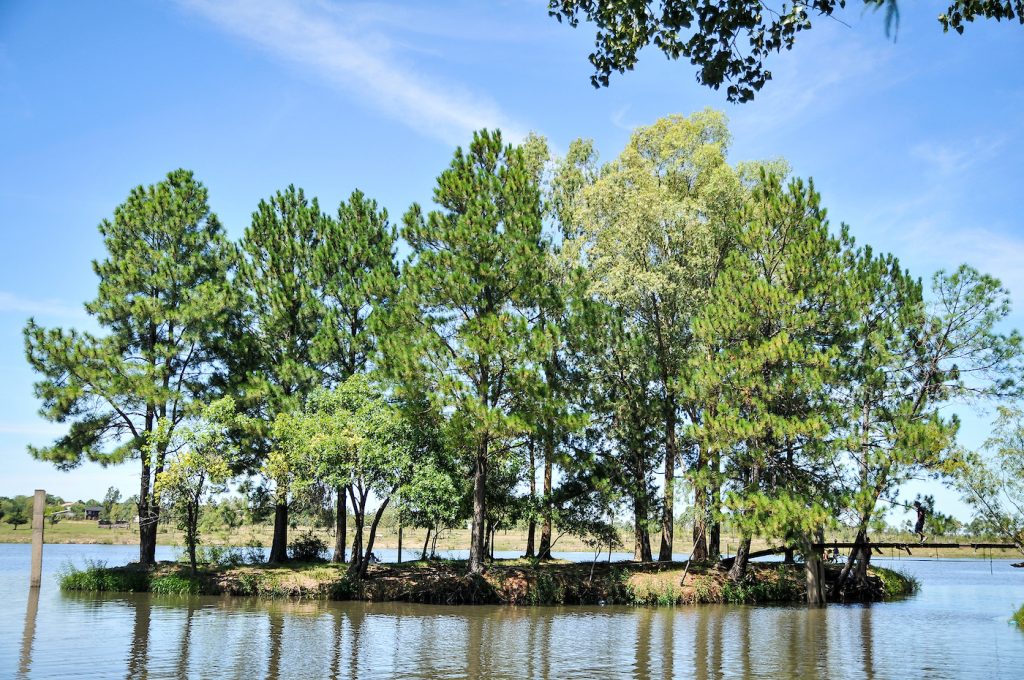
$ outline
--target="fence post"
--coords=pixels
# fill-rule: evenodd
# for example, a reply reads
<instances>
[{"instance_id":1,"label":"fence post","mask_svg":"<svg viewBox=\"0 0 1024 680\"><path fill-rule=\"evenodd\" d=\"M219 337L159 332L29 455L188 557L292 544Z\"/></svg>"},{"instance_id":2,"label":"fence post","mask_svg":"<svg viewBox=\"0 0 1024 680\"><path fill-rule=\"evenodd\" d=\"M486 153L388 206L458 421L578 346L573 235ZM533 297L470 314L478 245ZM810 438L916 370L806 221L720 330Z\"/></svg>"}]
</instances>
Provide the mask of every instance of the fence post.
<instances>
[{"instance_id":1,"label":"fence post","mask_svg":"<svg viewBox=\"0 0 1024 680\"><path fill-rule=\"evenodd\" d=\"M41 575L44 532L44 515L46 500L46 490L35 490L32 521L32 540L30 588L38 588L41 584Z\"/></svg>"}]
</instances>

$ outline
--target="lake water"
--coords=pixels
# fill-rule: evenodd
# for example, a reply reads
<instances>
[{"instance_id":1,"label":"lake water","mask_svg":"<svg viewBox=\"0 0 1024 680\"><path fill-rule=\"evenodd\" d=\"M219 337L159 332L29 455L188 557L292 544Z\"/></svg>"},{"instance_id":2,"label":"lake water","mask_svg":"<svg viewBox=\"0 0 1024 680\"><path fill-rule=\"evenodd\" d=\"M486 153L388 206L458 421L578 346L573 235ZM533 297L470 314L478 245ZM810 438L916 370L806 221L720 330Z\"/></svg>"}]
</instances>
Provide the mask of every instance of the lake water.
<instances>
[{"instance_id":1,"label":"lake water","mask_svg":"<svg viewBox=\"0 0 1024 680\"><path fill-rule=\"evenodd\" d=\"M1010 567L1010 560L895 560L890 562L921 579L921 593L901 602L867 605L832 605L824 609L768 606L706 606L689 608L432 606L428 605L253 600L246 598L63 594L57 588L57 570L67 561L82 566L87 558L120 565L137 558L137 546L46 545L43 586L31 598L28 586L29 545L0 545L0 678L350 678L899 678L1024 678L1024 634L1007 621L1024 599L1024 570ZM171 559L177 551L160 547L157 559Z\"/></svg>"}]
</instances>

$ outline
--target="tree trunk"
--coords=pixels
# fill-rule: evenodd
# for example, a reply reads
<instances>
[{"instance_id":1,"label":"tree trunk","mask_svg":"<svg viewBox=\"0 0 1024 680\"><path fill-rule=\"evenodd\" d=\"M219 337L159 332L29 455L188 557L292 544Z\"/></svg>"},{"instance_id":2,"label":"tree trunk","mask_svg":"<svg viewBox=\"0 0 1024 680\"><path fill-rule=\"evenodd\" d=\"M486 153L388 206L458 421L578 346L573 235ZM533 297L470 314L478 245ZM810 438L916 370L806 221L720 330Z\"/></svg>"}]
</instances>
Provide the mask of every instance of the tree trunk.
<instances>
[{"instance_id":1,"label":"tree trunk","mask_svg":"<svg viewBox=\"0 0 1024 680\"><path fill-rule=\"evenodd\" d=\"M198 528L198 514L199 508L198 501L195 504L189 503L186 511L187 533L186 537L192 576L197 573L196 547Z\"/></svg>"},{"instance_id":2,"label":"tree trunk","mask_svg":"<svg viewBox=\"0 0 1024 680\"><path fill-rule=\"evenodd\" d=\"M431 532L431 527L427 527L426 537L424 542L423 549L421 555L421 560L427 560L427 552L430 540Z\"/></svg>"},{"instance_id":3,"label":"tree trunk","mask_svg":"<svg viewBox=\"0 0 1024 680\"><path fill-rule=\"evenodd\" d=\"M857 575L858 579L862 584L867 580L867 572L870 562L872 554L872 550L870 538L866 536L860 552L860 558L857 567Z\"/></svg>"},{"instance_id":4,"label":"tree trunk","mask_svg":"<svg viewBox=\"0 0 1024 680\"><path fill-rule=\"evenodd\" d=\"M825 581L824 566L822 562L820 553L815 550L811 550L809 554L805 559L805 572L807 592L807 602L809 607L817 607L824 606L826 602L825 593Z\"/></svg>"},{"instance_id":5,"label":"tree trunk","mask_svg":"<svg viewBox=\"0 0 1024 680\"><path fill-rule=\"evenodd\" d=\"M552 486L552 473L554 449L553 443L548 436L545 441L543 482L544 512L539 548L537 558L544 560L551 560L551 545L553 529L551 498Z\"/></svg>"},{"instance_id":6,"label":"tree trunk","mask_svg":"<svg viewBox=\"0 0 1024 680\"><path fill-rule=\"evenodd\" d=\"M718 518L721 507L721 486L719 476L719 454L713 453L710 457L711 474L710 496L709 500L711 521L709 529L709 558L715 560L720 559L722 553L721 548L721 524Z\"/></svg>"},{"instance_id":7,"label":"tree trunk","mask_svg":"<svg viewBox=\"0 0 1024 680\"><path fill-rule=\"evenodd\" d=\"M825 571L822 559L822 551L814 546L816 538L818 543L824 543L824 531L819 529L813 539L811 536L803 536L803 550L805 554L805 574L807 593L807 602L809 607L820 607L826 605L825 580Z\"/></svg>"},{"instance_id":8,"label":"tree trunk","mask_svg":"<svg viewBox=\"0 0 1024 680\"><path fill-rule=\"evenodd\" d=\"M671 395L666 399L665 420L665 471L661 542L658 561L671 561L673 549L674 521L674 473L676 458L676 411L674 401ZM706 560L706 544L704 550Z\"/></svg>"},{"instance_id":9,"label":"tree trunk","mask_svg":"<svg viewBox=\"0 0 1024 680\"><path fill-rule=\"evenodd\" d=\"M709 528L709 560L717 561L721 556L721 526L719 521L713 520Z\"/></svg>"},{"instance_id":10,"label":"tree trunk","mask_svg":"<svg viewBox=\"0 0 1024 680\"><path fill-rule=\"evenodd\" d=\"M835 585L835 592L840 593L843 591L855 564L860 557L861 549L866 540L866 534L862 528L856 535L853 548L851 548L849 556L846 563L840 573Z\"/></svg>"},{"instance_id":11,"label":"tree trunk","mask_svg":"<svg viewBox=\"0 0 1024 680\"><path fill-rule=\"evenodd\" d=\"M707 465L703 449L699 446L695 468L695 477L697 482L695 486L694 501L693 544L690 560L696 562L706 562L709 557L707 517L708 501L707 486L703 479L705 469Z\"/></svg>"},{"instance_id":12,"label":"tree trunk","mask_svg":"<svg viewBox=\"0 0 1024 680\"><path fill-rule=\"evenodd\" d=\"M530 498L532 510L529 521L525 557L530 558L534 557L535 549L535 536L537 524L534 513L536 506L536 497L535 440L531 437L528 449L530 477L529 482Z\"/></svg>"},{"instance_id":13,"label":"tree trunk","mask_svg":"<svg viewBox=\"0 0 1024 680\"><path fill-rule=\"evenodd\" d=\"M363 533L365 522L365 512L366 494L361 490L357 500L354 486L350 485L349 490L352 503L355 526L351 552L351 559L349 563L348 573L358 576L362 572L363 552Z\"/></svg>"},{"instance_id":14,"label":"tree trunk","mask_svg":"<svg viewBox=\"0 0 1024 680\"><path fill-rule=\"evenodd\" d=\"M150 566L155 565L155 558L158 514L150 499L151 472L148 455L142 454L142 471L140 481L140 494L138 504L140 544L140 555L139 560L140 564ZM147 424L151 419L147 417Z\"/></svg>"},{"instance_id":15,"label":"tree trunk","mask_svg":"<svg viewBox=\"0 0 1024 680\"><path fill-rule=\"evenodd\" d=\"M359 573L359 578L364 579L370 562L370 558L375 539L375 535L381 518L390 500L390 496L381 503L377 510L371 524L366 546L365 552L362 558Z\"/></svg>"},{"instance_id":16,"label":"tree trunk","mask_svg":"<svg viewBox=\"0 0 1024 680\"><path fill-rule=\"evenodd\" d=\"M485 525L485 531L484 554L491 561L493 561L493 553L491 544L491 540L493 532L491 522L488 520Z\"/></svg>"},{"instance_id":17,"label":"tree trunk","mask_svg":"<svg viewBox=\"0 0 1024 680\"><path fill-rule=\"evenodd\" d=\"M398 532L397 558L397 563L402 563L402 546L403 532L403 528L401 523L399 523Z\"/></svg>"},{"instance_id":18,"label":"tree trunk","mask_svg":"<svg viewBox=\"0 0 1024 680\"><path fill-rule=\"evenodd\" d=\"M735 583L745 578L748 561L748 557L750 552L751 540L750 536L743 536L742 538L732 565L728 573L728 578Z\"/></svg>"},{"instance_id":19,"label":"tree trunk","mask_svg":"<svg viewBox=\"0 0 1024 680\"><path fill-rule=\"evenodd\" d=\"M473 487L473 512L471 524L471 541L469 561L469 572L475 574L483 573L485 552L484 545L485 541L486 473L487 441L485 437L479 444L474 466Z\"/></svg>"},{"instance_id":20,"label":"tree trunk","mask_svg":"<svg viewBox=\"0 0 1024 680\"><path fill-rule=\"evenodd\" d=\"M336 526L335 547L332 561L336 563L344 563L346 560L347 536L347 505L346 490L344 486L340 485L336 487L337 502L336 503Z\"/></svg>"},{"instance_id":21,"label":"tree trunk","mask_svg":"<svg viewBox=\"0 0 1024 680\"><path fill-rule=\"evenodd\" d=\"M650 542L650 537L647 525L648 518L646 501L638 493L634 497L634 533L635 537L634 556L634 560L644 562L649 562L653 561L653 557Z\"/></svg>"},{"instance_id":22,"label":"tree trunk","mask_svg":"<svg viewBox=\"0 0 1024 680\"><path fill-rule=\"evenodd\" d=\"M155 565L155 555L157 538L158 516L154 510L151 509L146 511L145 515L140 514L139 530L140 534L140 563L149 566Z\"/></svg>"},{"instance_id":23,"label":"tree trunk","mask_svg":"<svg viewBox=\"0 0 1024 680\"><path fill-rule=\"evenodd\" d=\"M288 507L287 502L278 501L275 507L275 513L273 539L270 554L268 560L269 563L282 563L287 561L287 541L288 519Z\"/></svg>"}]
</instances>

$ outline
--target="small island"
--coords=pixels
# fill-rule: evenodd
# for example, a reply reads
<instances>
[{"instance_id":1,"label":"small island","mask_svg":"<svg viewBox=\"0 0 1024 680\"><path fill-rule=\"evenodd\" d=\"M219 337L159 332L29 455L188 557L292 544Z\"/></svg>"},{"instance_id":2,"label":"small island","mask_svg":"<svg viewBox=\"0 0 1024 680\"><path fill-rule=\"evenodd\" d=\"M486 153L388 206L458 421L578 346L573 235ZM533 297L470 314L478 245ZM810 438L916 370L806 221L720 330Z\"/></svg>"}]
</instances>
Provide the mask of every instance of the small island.
<instances>
[{"instance_id":1,"label":"small island","mask_svg":"<svg viewBox=\"0 0 1024 680\"><path fill-rule=\"evenodd\" d=\"M730 582L727 571L715 565L689 565L684 562L609 562L585 563L557 560L497 559L480 575L468 573L464 560L424 560L394 564L373 564L362 579L352 576L348 565L323 562L208 567L192 573L186 564L162 561L152 568L136 564L118 567L93 565L81 570L71 568L62 573L61 588L68 591L134 592L379 601L398 601L435 604L598 605L670 606L708 604L803 603L806 597L803 565L778 562L751 562L743 582ZM884 601L915 593L918 582L898 571L872 566L861 590L846 593L846 600ZM840 577L841 565L826 565L826 589Z\"/></svg>"}]
</instances>

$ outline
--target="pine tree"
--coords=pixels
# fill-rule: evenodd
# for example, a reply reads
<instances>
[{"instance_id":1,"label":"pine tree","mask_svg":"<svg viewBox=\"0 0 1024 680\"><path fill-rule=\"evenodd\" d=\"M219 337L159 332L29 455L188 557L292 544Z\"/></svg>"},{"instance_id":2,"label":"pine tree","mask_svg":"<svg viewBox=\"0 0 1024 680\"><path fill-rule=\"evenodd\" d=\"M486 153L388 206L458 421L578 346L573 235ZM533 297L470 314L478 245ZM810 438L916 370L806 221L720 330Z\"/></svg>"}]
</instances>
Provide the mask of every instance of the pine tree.
<instances>
[{"instance_id":1,"label":"pine tree","mask_svg":"<svg viewBox=\"0 0 1024 680\"><path fill-rule=\"evenodd\" d=\"M325 383L328 368L333 358L321 348L329 346L335 330L327 325L329 314L316 280L316 255L330 227L330 221L320 210L317 199L308 202L303 191L290 186L269 199L261 201L239 245L240 262L235 284L244 304L241 325L236 334L236 351L233 366L239 405L252 416L248 421L256 426L247 436L255 458L260 461L270 454L273 441L269 427L279 415L297 412L308 394ZM269 560L278 563L287 560L288 490L285 485L279 485L276 492L274 534Z\"/></svg>"},{"instance_id":2,"label":"pine tree","mask_svg":"<svg viewBox=\"0 0 1024 680\"><path fill-rule=\"evenodd\" d=\"M484 556L487 476L496 456L512 453L511 438L525 429L514 399L534 380L530 360L536 350L527 310L534 309L543 274L544 251L541 240L541 210L538 190L521 150L503 146L500 132L477 132L467 152L458 148L448 169L439 176L434 196L441 209L425 215L417 204L405 215L403 235L412 250L412 261L403 272L406 334L389 337L387 351L408 377L426 373L436 387L435 394L441 405L452 410L454 429L462 434L463 453L473 481L473 507L469 568L472 573L482 572Z\"/></svg>"},{"instance_id":3,"label":"pine tree","mask_svg":"<svg viewBox=\"0 0 1024 680\"><path fill-rule=\"evenodd\" d=\"M819 529L833 517L831 495L836 481L828 476L838 412L830 397L841 376L838 367L851 309L846 286L844 250L850 245L845 237L835 238L829 234L827 218L812 187L795 180L785 191L776 176L765 176L742 216L735 249L728 257L724 271L710 291L710 300L694 327L700 343L715 348L709 360L693 359L691 396L710 406L694 433L705 446L717 448L726 455L732 485L724 500L744 538L729 576L739 580L744 574L751 536L755 534L800 541L809 568L809 585L813 585L812 603L823 602L822 580L812 544Z\"/></svg>"},{"instance_id":4,"label":"pine tree","mask_svg":"<svg viewBox=\"0 0 1024 680\"><path fill-rule=\"evenodd\" d=\"M187 170L175 170L162 183L133 189L124 203L115 209L113 218L99 224L108 256L92 265L100 280L97 297L85 307L105 333L101 335L57 328L45 329L30 320L24 331L28 361L43 376L34 386L45 418L58 422L70 422L69 432L48 447L29 447L32 455L64 469L75 468L87 459L107 466L137 459L141 464L139 501L140 563L154 564L159 506L154 496L154 483L164 469L167 449L158 445L148 454L147 444L162 420L171 432L193 413L195 405L209 398L226 349L223 331L234 302L227 277L233 262L233 252L216 217L208 208L206 188Z\"/></svg>"},{"instance_id":5,"label":"pine tree","mask_svg":"<svg viewBox=\"0 0 1024 680\"><path fill-rule=\"evenodd\" d=\"M339 206L336 219L327 220L321 242L315 254L315 279L325 305L327 315L321 333L317 335L314 355L323 363L327 378L333 383L340 384L355 375L366 371L377 348L377 333L382 324L380 320L398 289L398 270L394 258L395 232L389 223L387 211L378 207L376 202L357 190ZM346 550L347 516L346 488L340 484L336 489L336 537L333 561L343 562Z\"/></svg>"}]
</instances>

